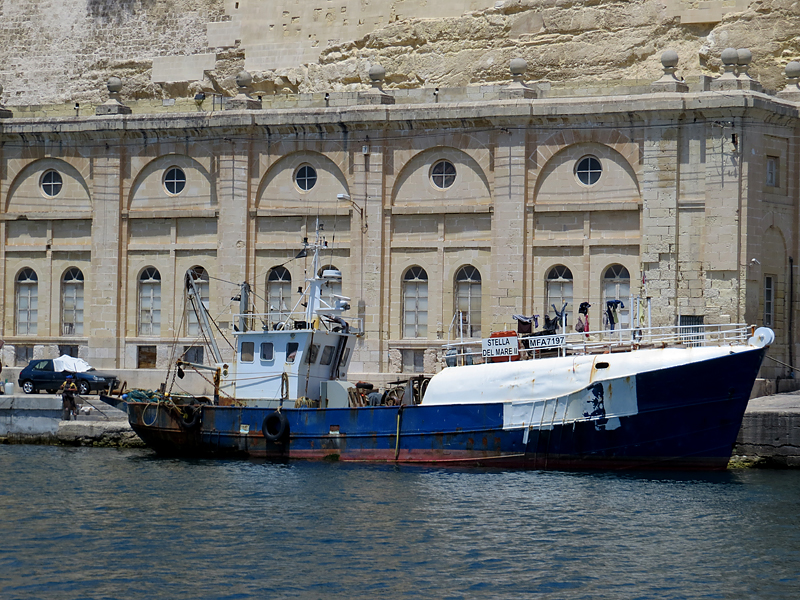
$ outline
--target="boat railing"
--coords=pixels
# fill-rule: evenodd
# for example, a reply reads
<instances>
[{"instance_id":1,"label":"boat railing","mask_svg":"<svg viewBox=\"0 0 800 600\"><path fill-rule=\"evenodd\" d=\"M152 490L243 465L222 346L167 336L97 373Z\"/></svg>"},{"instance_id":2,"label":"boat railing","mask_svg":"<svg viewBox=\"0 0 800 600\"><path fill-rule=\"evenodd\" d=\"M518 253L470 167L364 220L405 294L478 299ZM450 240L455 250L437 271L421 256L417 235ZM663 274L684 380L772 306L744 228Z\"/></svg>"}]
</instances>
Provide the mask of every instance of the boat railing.
<instances>
[{"instance_id":1,"label":"boat railing","mask_svg":"<svg viewBox=\"0 0 800 600\"><path fill-rule=\"evenodd\" d=\"M546 356L592 354L627 351L646 348L714 346L745 344L755 328L746 324L705 324L701 325L678 325L658 327L625 328L585 332L539 332L518 336L520 359L540 358ZM447 366L478 364L485 362L482 353L482 339L453 341L443 346L444 361ZM495 360L509 360L503 357Z\"/></svg>"},{"instance_id":2,"label":"boat railing","mask_svg":"<svg viewBox=\"0 0 800 600\"><path fill-rule=\"evenodd\" d=\"M271 331L319 329L331 331L351 333L358 335L363 333L363 319L359 318L351 319L321 314L314 322L308 322L305 313L292 313L285 310L265 313L259 313L233 314L232 326L235 331Z\"/></svg>"}]
</instances>

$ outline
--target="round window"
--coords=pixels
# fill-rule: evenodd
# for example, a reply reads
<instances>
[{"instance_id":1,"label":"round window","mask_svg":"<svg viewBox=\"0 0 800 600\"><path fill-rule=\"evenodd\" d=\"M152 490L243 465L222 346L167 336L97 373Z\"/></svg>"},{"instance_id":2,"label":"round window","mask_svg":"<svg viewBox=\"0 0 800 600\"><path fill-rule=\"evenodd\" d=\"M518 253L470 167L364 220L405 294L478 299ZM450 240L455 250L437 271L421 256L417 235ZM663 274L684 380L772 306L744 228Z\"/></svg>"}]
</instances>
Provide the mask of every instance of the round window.
<instances>
[{"instance_id":1,"label":"round window","mask_svg":"<svg viewBox=\"0 0 800 600\"><path fill-rule=\"evenodd\" d=\"M439 189L447 189L453 185L456 175L456 169L452 162L448 160L440 160L433 165L431 172L431 180L434 186Z\"/></svg>"},{"instance_id":2,"label":"round window","mask_svg":"<svg viewBox=\"0 0 800 600\"><path fill-rule=\"evenodd\" d=\"M575 173L580 182L585 185L593 185L598 181L602 172L602 167L600 162L595 156L586 156L579 160L576 166Z\"/></svg>"},{"instance_id":3,"label":"round window","mask_svg":"<svg viewBox=\"0 0 800 600\"><path fill-rule=\"evenodd\" d=\"M164 178L164 187L168 194L175 195L180 193L184 190L186 183L186 177L184 171L178 167L172 167L166 171Z\"/></svg>"},{"instance_id":4,"label":"round window","mask_svg":"<svg viewBox=\"0 0 800 600\"><path fill-rule=\"evenodd\" d=\"M43 174L40 185L41 189L45 196L53 198L58 195L62 189L63 185L62 177L59 172L52 170L48 170Z\"/></svg>"},{"instance_id":5,"label":"round window","mask_svg":"<svg viewBox=\"0 0 800 600\"><path fill-rule=\"evenodd\" d=\"M308 191L313 188L317 180L317 172L311 165L303 165L295 172L295 184L303 191Z\"/></svg>"}]
</instances>

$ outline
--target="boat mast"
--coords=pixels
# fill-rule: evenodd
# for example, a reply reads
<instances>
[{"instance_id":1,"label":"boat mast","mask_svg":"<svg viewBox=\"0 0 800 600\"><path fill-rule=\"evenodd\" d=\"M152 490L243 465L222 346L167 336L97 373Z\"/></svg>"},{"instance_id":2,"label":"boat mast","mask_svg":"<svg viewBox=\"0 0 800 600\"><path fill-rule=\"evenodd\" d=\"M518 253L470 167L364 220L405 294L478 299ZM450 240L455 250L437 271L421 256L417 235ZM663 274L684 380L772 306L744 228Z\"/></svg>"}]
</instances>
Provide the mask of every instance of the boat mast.
<instances>
[{"instance_id":1,"label":"boat mast","mask_svg":"<svg viewBox=\"0 0 800 600\"><path fill-rule=\"evenodd\" d=\"M309 284L308 291L308 299L306 309L306 321L311 324L317 316L316 312L321 299L321 287L324 281L319 275L319 253L321 246L321 227L319 221L319 217L316 218L316 241L312 244L305 244L305 249L312 248L313 252L311 277L306 280Z\"/></svg>"},{"instance_id":2,"label":"boat mast","mask_svg":"<svg viewBox=\"0 0 800 600\"><path fill-rule=\"evenodd\" d=\"M191 304L194 311L197 316L202 330L205 336L209 340L209 344L216 363L222 363L223 361L221 354L210 326L206 307L201 300L200 293L194 281L194 270L190 269L186 272L185 279L188 299Z\"/></svg>"}]
</instances>

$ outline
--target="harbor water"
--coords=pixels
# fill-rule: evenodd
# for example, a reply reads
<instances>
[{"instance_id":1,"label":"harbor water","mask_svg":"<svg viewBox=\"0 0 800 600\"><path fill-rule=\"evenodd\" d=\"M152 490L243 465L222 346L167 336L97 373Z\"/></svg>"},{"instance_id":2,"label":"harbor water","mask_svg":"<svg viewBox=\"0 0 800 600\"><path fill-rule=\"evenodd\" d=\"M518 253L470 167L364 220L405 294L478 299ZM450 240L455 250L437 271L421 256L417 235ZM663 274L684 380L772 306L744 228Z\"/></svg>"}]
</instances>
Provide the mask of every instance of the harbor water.
<instances>
[{"instance_id":1,"label":"harbor water","mask_svg":"<svg viewBox=\"0 0 800 600\"><path fill-rule=\"evenodd\" d=\"M317 462L178 460L158 458L151 451L14 445L0 447L0 599L74 599L447 598L751 598L800 598L800 471L741 470L716 473L527 472L485 469L441 469Z\"/></svg>"}]
</instances>

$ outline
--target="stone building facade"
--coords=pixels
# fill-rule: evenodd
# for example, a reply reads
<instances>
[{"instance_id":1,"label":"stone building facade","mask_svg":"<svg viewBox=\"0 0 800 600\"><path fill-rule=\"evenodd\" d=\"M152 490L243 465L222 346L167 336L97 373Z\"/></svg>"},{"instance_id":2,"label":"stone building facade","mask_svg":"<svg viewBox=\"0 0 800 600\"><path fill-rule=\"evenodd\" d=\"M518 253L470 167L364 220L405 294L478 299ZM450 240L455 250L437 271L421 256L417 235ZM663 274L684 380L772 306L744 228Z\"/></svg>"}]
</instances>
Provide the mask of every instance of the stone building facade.
<instances>
[{"instance_id":1,"label":"stone building facade","mask_svg":"<svg viewBox=\"0 0 800 600\"><path fill-rule=\"evenodd\" d=\"M460 335L475 338L517 326L511 315L551 314L566 301L570 329L580 303L588 301L591 328L607 328L606 301L620 299L619 327L650 319L652 325L747 323L773 326L778 337L770 354L786 366L795 362L796 280L793 262L798 255L798 104L791 94L776 98L754 89L713 89L703 80L689 91L609 90L607 94L566 97L566 93L508 94L502 86L485 86L437 93L395 92L392 104L363 104L364 94L309 95L303 107L209 112L0 119L0 279L3 283L0 301L4 364L22 364L34 357L76 352L99 368L125 370L130 384L170 362L174 347L191 348L202 342L184 304L183 274L192 267L224 335L229 336L240 282L251 283L257 312L293 308L311 263L296 256L304 237L312 238L319 220L329 247L322 260L343 272L342 294L352 299L352 316L363 319L365 331L350 371L383 381L400 371L438 370L435 347ZM769 360L762 371L766 377L789 376L789 368Z\"/></svg>"}]
</instances>

